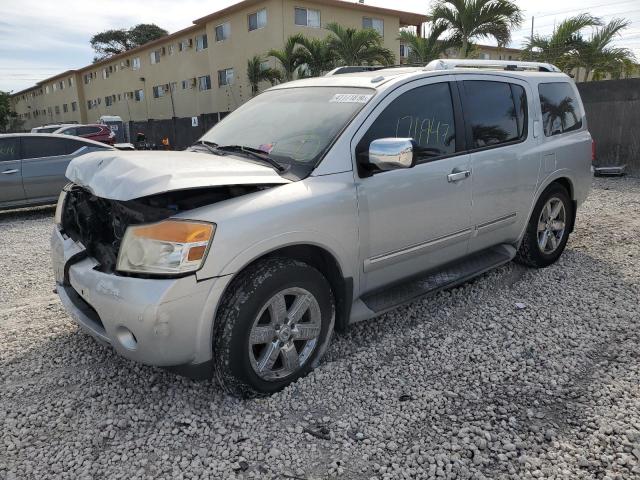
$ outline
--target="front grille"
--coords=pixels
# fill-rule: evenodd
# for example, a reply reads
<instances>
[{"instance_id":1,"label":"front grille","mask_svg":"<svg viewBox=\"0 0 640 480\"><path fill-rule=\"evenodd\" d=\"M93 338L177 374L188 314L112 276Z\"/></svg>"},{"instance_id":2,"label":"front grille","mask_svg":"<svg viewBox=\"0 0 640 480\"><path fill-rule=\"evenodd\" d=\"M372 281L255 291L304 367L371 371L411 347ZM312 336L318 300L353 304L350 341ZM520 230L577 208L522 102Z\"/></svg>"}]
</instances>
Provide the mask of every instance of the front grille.
<instances>
[{"instance_id":1,"label":"front grille","mask_svg":"<svg viewBox=\"0 0 640 480\"><path fill-rule=\"evenodd\" d=\"M120 244L129 225L158 221L168 217L175 211L168 209L149 206L141 201L118 201L98 197L78 186L74 186L69 191L67 195L62 216L62 229L64 233L75 241L82 243L87 250L87 254L98 262L98 270L108 273L115 271Z\"/></svg>"}]
</instances>

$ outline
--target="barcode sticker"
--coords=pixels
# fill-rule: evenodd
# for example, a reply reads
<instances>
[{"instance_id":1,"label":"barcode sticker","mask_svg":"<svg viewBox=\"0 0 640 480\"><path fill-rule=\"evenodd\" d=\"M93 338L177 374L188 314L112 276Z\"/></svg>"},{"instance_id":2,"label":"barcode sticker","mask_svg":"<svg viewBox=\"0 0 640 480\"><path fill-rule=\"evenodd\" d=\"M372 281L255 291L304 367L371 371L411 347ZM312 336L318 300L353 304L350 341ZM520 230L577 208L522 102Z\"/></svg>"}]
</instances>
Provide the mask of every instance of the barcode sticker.
<instances>
[{"instance_id":1,"label":"barcode sticker","mask_svg":"<svg viewBox=\"0 0 640 480\"><path fill-rule=\"evenodd\" d=\"M367 103L373 95L367 94L335 94L329 103Z\"/></svg>"}]
</instances>

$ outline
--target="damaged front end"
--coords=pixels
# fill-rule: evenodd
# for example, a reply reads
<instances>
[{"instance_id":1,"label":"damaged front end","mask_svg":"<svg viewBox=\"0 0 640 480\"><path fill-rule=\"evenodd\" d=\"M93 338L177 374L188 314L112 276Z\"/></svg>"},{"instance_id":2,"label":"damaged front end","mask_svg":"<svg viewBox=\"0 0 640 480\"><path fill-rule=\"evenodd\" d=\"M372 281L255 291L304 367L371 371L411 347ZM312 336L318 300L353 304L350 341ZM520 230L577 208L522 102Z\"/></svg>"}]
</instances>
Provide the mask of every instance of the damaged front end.
<instances>
[{"instance_id":1,"label":"damaged front end","mask_svg":"<svg viewBox=\"0 0 640 480\"><path fill-rule=\"evenodd\" d=\"M85 247L87 255L95 260L98 264L95 269L104 273L115 273L121 243L129 226L159 222L182 212L270 188L273 185L231 185L172 191L124 201L99 197L77 184L66 187L66 195L60 218L60 228L64 234Z\"/></svg>"}]
</instances>

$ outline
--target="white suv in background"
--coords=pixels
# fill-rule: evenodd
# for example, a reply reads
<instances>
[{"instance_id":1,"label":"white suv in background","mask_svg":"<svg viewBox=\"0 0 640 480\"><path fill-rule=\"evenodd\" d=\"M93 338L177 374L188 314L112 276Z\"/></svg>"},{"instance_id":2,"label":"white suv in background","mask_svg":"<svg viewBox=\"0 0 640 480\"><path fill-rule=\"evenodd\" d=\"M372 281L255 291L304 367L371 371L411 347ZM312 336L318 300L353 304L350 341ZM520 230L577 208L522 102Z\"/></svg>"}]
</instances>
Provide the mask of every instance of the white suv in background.
<instances>
[{"instance_id":1,"label":"white suv in background","mask_svg":"<svg viewBox=\"0 0 640 480\"><path fill-rule=\"evenodd\" d=\"M332 75L280 84L244 104L205 134L188 152L108 152L87 154L73 161L66 172L70 181L59 201L52 241L53 265L60 299L80 326L127 358L194 376L215 377L230 392L248 396L275 392L317 366L335 329L370 318L427 293L453 286L513 259L536 268L551 265L561 255L574 224L576 209L590 192L592 144L579 94L572 80L549 64L444 60L419 68L396 68Z\"/></svg>"}]
</instances>

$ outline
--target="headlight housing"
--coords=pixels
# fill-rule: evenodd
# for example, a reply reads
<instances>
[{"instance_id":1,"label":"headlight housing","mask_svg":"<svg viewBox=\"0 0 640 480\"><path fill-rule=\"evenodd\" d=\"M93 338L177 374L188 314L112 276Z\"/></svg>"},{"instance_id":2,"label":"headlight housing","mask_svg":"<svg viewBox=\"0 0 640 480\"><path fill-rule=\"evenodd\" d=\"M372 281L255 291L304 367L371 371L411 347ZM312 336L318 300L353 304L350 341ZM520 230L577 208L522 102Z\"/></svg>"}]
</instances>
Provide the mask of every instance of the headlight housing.
<instances>
[{"instance_id":1,"label":"headlight housing","mask_svg":"<svg viewBox=\"0 0 640 480\"><path fill-rule=\"evenodd\" d=\"M117 270L123 272L169 275L174 275L197 271L202 266L207 254L217 226L211 223L176 220L171 219L152 224L129 226L126 231L119 250L117 265Z\"/></svg>"},{"instance_id":2,"label":"headlight housing","mask_svg":"<svg viewBox=\"0 0 640 480\"><path fill-rule=\"evenodd\" d=\"M73 184L67 184L62 190L59 196L56 208L54 219L55 225L60 226L62 223L62 217L67 194L69 189Z\"/></svg>"}]
</instances>

